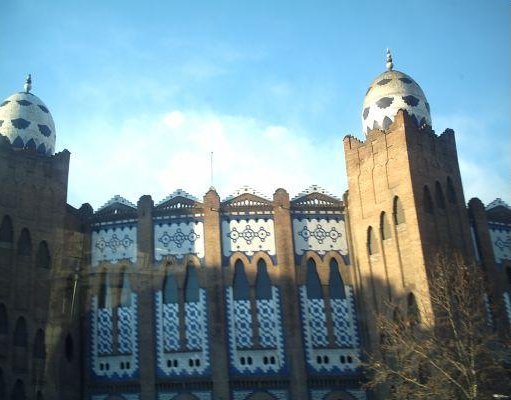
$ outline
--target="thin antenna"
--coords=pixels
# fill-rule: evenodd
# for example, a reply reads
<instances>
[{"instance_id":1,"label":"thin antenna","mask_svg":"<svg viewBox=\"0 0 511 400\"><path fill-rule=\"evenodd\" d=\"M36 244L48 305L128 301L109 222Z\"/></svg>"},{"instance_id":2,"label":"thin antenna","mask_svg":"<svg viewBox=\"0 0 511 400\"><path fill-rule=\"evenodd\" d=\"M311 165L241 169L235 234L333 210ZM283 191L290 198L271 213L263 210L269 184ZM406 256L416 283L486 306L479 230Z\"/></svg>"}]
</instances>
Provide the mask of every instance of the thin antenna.
<instances>
[{"instance_id":1,"label":"thin antenna","mask_svg":"<svg viewBox=\"0 0 511 400\"><path fill-rule=\"evenodd\" d=\"M213 166L213 152L211 152L210 155L210 186L213 187L214 187L214 183Z\"/></svg>"}]
</instances>

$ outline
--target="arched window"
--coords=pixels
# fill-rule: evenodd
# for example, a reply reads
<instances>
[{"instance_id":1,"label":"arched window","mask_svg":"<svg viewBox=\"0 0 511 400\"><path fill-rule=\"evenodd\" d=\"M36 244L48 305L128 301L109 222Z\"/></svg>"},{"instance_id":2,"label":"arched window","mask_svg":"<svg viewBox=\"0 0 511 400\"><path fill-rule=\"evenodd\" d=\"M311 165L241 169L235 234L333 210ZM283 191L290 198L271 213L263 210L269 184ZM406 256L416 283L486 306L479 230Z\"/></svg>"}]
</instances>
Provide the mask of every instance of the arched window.
<instances>
[{"instance_id":1,"label":"arched window","mask_svg":"<svg viewBox=\"0 0 511 400\"><path fill-rule=\"evenodd\" d=\"M178 287L177 282L173 274L169 269L166 274L164 279L163 286L163 303L166 304L174 303L178 303Z\"/></svg>"},{"instance_id":2,"label":"arched window","mask_svg":"<svg viewBox=\"0 0 511 400\"><path fill-rule=\"evenodd\" d=\"M36 395L36 400L44 400L44 399L43 395L41 391L38 391Z\"/></svg>"},{"instance_id":3,"label":"arched window","mask_svg":"<svg viewBox=\"0 0 511 400\"><path fill-rule=\"evenodd\" d=\"M27 228L23 228L23 229L18 240L18 255L25 256L30 256L32 253L32 248L31 237L28 229Z\"/></svg>"},{"instance_id":4,"label":"arched window","mask_svg":"<svg viewBox=\"0 0 511 400\"><path fill-rule=\"evenodd\" d=\"M435 184L435 190L436 204L439 209L445 209L445 201L443 191L441 186L439 182L437 181Z\"/></svg>"},{"instance_id":5,"label":"arched window","mask_svg":"<svg viewBox=\"0 0 511 400\"><path fill-rule=\"evenodd\" d=\"M270 278L268 274L266 262L262 258L257 261L256 291L256 297L258 300L265 299L272 299L272 293L271 282Z\"/></svg>"},{"instance_id":6,"label":"arched window","mask_svg":"<svg viewBox=\"0 0 511 400\"><path fill-rule=\"evenodd\" d=\"M336 259L332 258L329 265L330 269L329 280L329 286L330 298L335 299L345 299L346 297L345 288L343 280L341 275L339 271L338 263Z\"/></svg>"},{"instance_id":7,"label":"arched window","mask_svg":"<svg viewBox=\"0 0 511 400\"><path fill-rule=\"evenodd\" d=\"M233 293L234 300L249 300L250 298L249 287L249 283L245 271L244 265L242 261L238 259L235 263L234 270Z\"/></svg>"},{"instance_id":8,"label":"arched window","mask_svg":"<svg viewBox=\"0 0 511 400\"><path fill-rule=\"evenodd\" d=\"M307 261L307 272L306 283L307 297L310 299L322 299L323 295L320 280L317 271L316 264L313 258L309 258Z\"/></svg>"},{"instance_id":9,"label":"arched window","mask_svg":"<svg viewBox=\"0 0 511 400\"><path fill-rule=\"evenodd\" d=\"M413 293L409 293L407 297L407 315L410 326L414 326L420 323L420 315L419 311L414 294Z\"/></svg>"},{"instance_id":10,"label":"arched window","mask_svg":"<svg viewBox=\"0 0 511 400\"><path fill-rule=\"evenodd\" d=\"M449 203L454 204L456 204L457 200L457 198L453 183L451 177L447 177L447 196Z\"/></svg>"},{"instance_id":11,"label":"arched window","mask_svg":"<svg viewBox=\"0 0 511 400\"><path fill-rule=\"evenodd\" d=\"M39 329L36 334L34 344L33 353L33 357L39 359L45 359L46 357L45 338L45 334L43 330Z\"/></svg>"},{"instance_id":12,"label":"arched window","mask_svg":"<svg viewBox=\"0 0 511 400\"><path fill-rule=\"evenodd\" d=\"M118 304L122 307L127 307L131 306L131 293L132 293L129 275L129 271L128 273L125 268L121 275L121 289L120 293L119 302Z\"/></svg>"},{"instance_id":13,"label":"arched window","mask_svg":"<svg viewBox=\"0 0 511 400\"><path fill-rule=\"evenodd\" d=\"M51 264L51 260L50 253L47 242L45 241L40 241L38 249L36 259L36 265L39 267L49 269Z\"/></svg>"},{"instance_id":14,"label":"arched window","mask_svg":"<svg viewBox=\"0 0 511 400\"><path fill-rule=\"evenodd\" d=\"M0 304L0 336L9 334L8 333L8 323L7 310L4 304Z\"/></svg>"},{"instance_id":15,"label":"arched window","mask_svg":"<svg viewBox=\"0 0 511 400\"><path fill-rule=\"evenodd\" d=\"M511 267L508 266L506 269L507 281L509 286L511 286Z\"/></svg>"},{"instance_id":16,"label":"arched window","mask_svg":"<svg viewBox=\"0 0 511 400\"><path fill-rule=\"evenodd\" d=\"M401 224L406 222L405 219L404 211L400 200L398 196L394 196L393 207L393 216L394 224L397 225Z\"/></svg>"},{"instance_id":17,"label":"arched window","mask_svg":"<svg viewBox=\"0 0 511 400\"><path fill-rule=\"evenodd\" d=\"M107 273L103 271L100 276L100 284L98 298L98 308L112 308L111 290Z\"/></svg>"},{"instance_id":18,"label":"arched window","mask_svg":"<svg viewBox=\"0 0 511 400\"><path fill-rule=\"evenodd\" d=\"M196 267L192 265L188 265L186 273L185 294L185 302L199 302L200 298L200 291L199 284Z\"/></svg>"},{"instance_id":19,"label":"arched window","mask_svg":"<svg viewBox=\"0 0 511 400\"><path fill-rule=\"evenodd\" d=\"M378 246L376 236L372 227L371 226L368 228L367 235L367 247L368 253L369 255L373 255L378 253Z\"/></svg>"},{"instance_id":20,"label":"arched window","mask_svg":"<svg viewBox=\"0 0 511 400\"><path fill-rule=\"evenodd\" d=\"M26 400L25 386L22 380L18 379L15 383L12 390L11 395L11 400Z\"/></svg>"},{"instance_id":21,"label":"arched window","mask_svg":"<svg viewBox=\"0 0 511 400\"><path fill-rule=\"evenodd\" d=\"M28 336L26 322L24 318L23 317L19 317L16 323L15 328L13 335L13 345L16 347L22 347L26 348L28 344Z\"/></svg>"},{"instance_id":22,"label":"arched window","mask_svg":"<svg viewBox=\"0 0 511 400\"><path fill-rule=\"evenodd\" d=\"M431 214L432 214L434 209L433 204L433 203L429 189L426 184L426 186L424 186L423 200L423 204L425 212Z\"/></svg>"},{"instance_id":23,"label":"arched window","mask_svg":"<svg viewBox=\"0 0 511 400\"><path fill-rule=\"evenodd\" d=\"M391 228L389 223L388 222L385 212L381 212L380 217L380 232L382 240L385 240L391 238Z\"/></svg>"},{"instance_id":24,"label":"arched window","mask_svg":"<svg viewBox=\"0 0 511 400\"><path fill-rule=\"evenodd\" d=\"M65 340L65 355L66 359L68 362L72 362L74 357L74 345L73 340L71 334L68 333Z\"/></svg>"},{"instance_id":25,"label":"arched window","mask_svg":"<svg viewBox=\"0 0 511 400\"><path fill-rule=\"evenodd\" d=\"M0 367L0 400L6 400L7 396L6 391L7 393L5 379L4 374L2 369Z\"/></svg>"},{"instance_id":26,"label":"arched window","mask_svg":"<svg viewBox=\"0 0 511 400\"><path fill-rule=\"evenodd\" d=\"M12 221L10 217L5 215L0 226L0 242L3 243L7 243L12 244L13 242L13 230Z\"/></svg>"}]
</instances>

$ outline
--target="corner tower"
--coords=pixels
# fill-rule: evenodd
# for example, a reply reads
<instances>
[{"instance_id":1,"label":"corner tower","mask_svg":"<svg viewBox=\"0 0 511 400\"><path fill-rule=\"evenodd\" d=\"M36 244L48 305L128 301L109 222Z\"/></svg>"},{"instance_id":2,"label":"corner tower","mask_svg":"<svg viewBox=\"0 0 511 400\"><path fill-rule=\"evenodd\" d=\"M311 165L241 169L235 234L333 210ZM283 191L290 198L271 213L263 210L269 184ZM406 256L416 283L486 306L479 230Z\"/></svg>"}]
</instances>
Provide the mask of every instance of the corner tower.
<instances>
[{"instance_id":1,"label":"corner tower","mask_svg":"<svg viewBox=\"0 0 511 400\"><path fill-rule=\"evenodd\" d=\"M438 137L432 129L429 104L420 86L409 76L393 69L392 57L387 50L387 70L376 78L370 86L365 96L362 114L363 128L366 134L365 142L350 136L345 137L344 146L348 180L347 210L356 271L363 293L363 313L371 344L377 344L378 338L370 317L374 311L380 311L385 301L403 301L403 310L418 303L422 312L430 313L428 274L434 264L436 255L444 249L470 255L472 250L469 229L453 130L448 129Z\"/></svg>"}]
</instances>

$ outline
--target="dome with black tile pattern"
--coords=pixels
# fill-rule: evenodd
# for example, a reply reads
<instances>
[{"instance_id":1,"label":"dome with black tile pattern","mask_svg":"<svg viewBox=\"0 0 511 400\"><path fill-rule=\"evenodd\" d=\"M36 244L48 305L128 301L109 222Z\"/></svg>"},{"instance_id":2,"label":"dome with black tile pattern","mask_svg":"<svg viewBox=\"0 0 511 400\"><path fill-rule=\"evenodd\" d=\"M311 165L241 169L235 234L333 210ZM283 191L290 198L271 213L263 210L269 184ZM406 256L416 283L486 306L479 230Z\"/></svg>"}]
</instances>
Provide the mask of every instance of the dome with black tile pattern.
<instances>
[{"instance_id":1,"label":"dome with black tile pattern","mask_svg":"<svg viewBox=\"0 0 511 400\"><path fill-rule=\"evenodd\" d=\"M27 79L24 92L15 93L0 103L0 133L8 138L14 148L28 148L45 155L52 155L55 150L56 135L54 122L50 112L44 103L36 96L30 93L31 87L31 79L29 75Z\"/></svg>"},{"instance_id":2,"label":"dome with black tile pattern","mask_svg":"<svg viewBox=\"0 0 511 400\"><path fill-rule=\"evenodd\" d=\"M431 126L430 108L426 98L420 86L409 76L399 71L393 70L392 58L389 51L387 51L387 71L381 74L373 81L368 90L364 99L362 114L362 123L364 132L366 133L373 129L387 129L400 109L406 110L418 126L427 125Z\"/></svg>"}]
</instances>

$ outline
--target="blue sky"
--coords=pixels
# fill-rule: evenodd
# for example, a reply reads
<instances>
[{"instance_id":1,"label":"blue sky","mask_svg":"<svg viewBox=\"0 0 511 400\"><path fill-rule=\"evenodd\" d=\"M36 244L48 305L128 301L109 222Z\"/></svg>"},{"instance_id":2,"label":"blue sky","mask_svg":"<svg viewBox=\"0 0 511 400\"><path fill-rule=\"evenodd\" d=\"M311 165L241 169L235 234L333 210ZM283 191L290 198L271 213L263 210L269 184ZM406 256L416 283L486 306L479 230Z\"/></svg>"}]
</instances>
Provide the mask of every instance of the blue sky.
<instances>
[{"instance_id":1,"label":"blue sky","mask_svg":"<svg viewBox=\"0 0 511 400\"><path fill-rule=\"evenodd\" d=\"M370 82L384 70L386 47L392 48L395 68L412 76L422 86L432 108L433 127L439 134L449 127L455 129L466 199L477 196L487 203L498 196L511 203L510 76L510 4L508 0L478 1L197 1L42 1L2 0L0 7L0 98L22 89L24 77L29 71L33 76L33 92L49 106L57 127L57 151L67 148L72 152L68 200L74 207L89 201L95 209L117 193L134 202L143 194L151 194L156 203L179 187L201 198L210 186L210 151L214 151L214 185L223 198L244 184L271 195L277 187L284 187L293 195L312 184L319 184L339 197L347 189L342 140L347 133L363 138L360 117L363 97Z\"/></svg>"}]
</instances>

